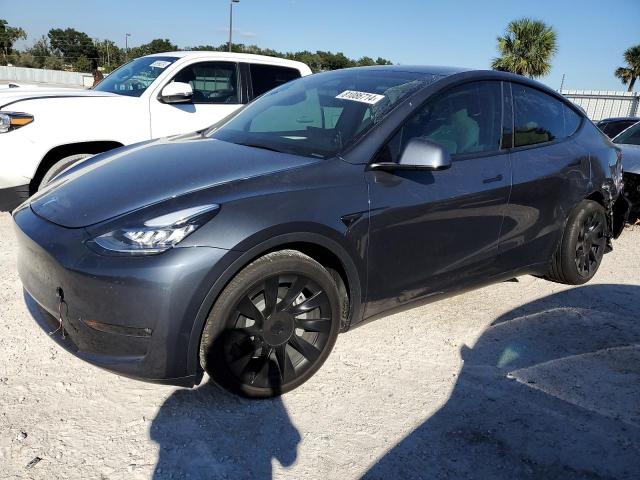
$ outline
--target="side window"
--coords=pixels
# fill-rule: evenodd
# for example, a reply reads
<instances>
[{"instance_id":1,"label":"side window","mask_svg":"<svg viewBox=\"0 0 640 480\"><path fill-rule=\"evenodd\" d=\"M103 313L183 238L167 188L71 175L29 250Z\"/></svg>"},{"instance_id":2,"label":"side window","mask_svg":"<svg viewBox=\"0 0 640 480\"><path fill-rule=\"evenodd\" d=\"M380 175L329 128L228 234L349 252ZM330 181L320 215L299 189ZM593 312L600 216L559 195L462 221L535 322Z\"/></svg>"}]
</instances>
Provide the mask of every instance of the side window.
<instances>
[{"instance_id":1,"label":"side window","mask_svg":"<svg viewBox=\"0 0 640 480\"><path fill-rule=\"evenodd\" d=\"M566 137L570 136L576 132L580 125L582 120L581 116L568 106L564 104L564 133Z\"/></svg>"},{"instance_id":2,"label":"side window","mask_svg":"<svg viewBox=\"0 0 640 480\"><path fill-rule=\"evenodd\" d=\"M290 81L301 77L300 72L296 69L271 65L251 64L250 67L254 98L259 96L268 91Z\"/></svg>"},{"instance_id":3,"label":"side window","mask_svg":"<svg viewBox=\"0 0 640 480\"><path fill-rule=\"evenodd\" d=\"M203 62L187 66L174 77L173 81L178 82L189 83L193 90L193 103L198 104L235 104L239 103L238 97L237 72L237 64L228 62Z\"/></svg>"},{"instance_id":4,"label":"side window","mask_svg":"<svg viewBox=\"0 0 640 480\"><path fill-rule=\"evenodd\" d=\"M514 125L515 123L514 142L515 147L531 145L548 142L565 137L564 116L565 105L561 102L538 90L514 83L512 87L515 114Z\"/></svg>"},{"instance_id":5,"label":"side window","mask_svg":"<svg viewBox=\"0 0 640 480\"><path fill-rule=\"evenodd\" d=\"M464 84L446 91L427 101L405 124L388 144L386 150L381 152L384 158L377 161L398 161L400 154L412 138L418 137L437 143L443 147L455 158L462 155L487 153L499 151L502 133L502 91L500 82L490 81L481 81Z\"/></svg>"}]
</instances>

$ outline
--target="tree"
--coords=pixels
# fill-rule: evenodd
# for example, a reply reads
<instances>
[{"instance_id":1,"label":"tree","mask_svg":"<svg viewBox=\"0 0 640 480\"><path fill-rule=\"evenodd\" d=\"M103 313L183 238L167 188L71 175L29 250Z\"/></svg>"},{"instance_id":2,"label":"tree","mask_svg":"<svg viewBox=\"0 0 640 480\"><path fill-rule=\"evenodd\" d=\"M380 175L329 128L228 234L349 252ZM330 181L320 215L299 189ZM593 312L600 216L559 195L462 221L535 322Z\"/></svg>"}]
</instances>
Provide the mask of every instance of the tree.
<instances>
[{"instance_id":1,"label":"tree","mask_svg":"<svg viewBox=\"0 0 640 480\"><path fill-rule=\"evenodd\" d=\"M497 38L497 46L500 56L492 60L492 69L506 71L534 78L549 74L551 67L551 58L557 51L556 33L552 27L547 25L543 22L527 18L523 18L510 22L504 35Z\"/></svg>"},{"instance_id":2,"label":"tree","mask_svg":"<svg viewBox=\"0 0 640 480\"><path fill-rule=\"evenodd\" d=\"M150 42L130 49L129 54L129 58L135 58L147 55L168 52L179 50L179 48L168 39L155 39Z\"/></svg>"},{"instance_id":3,"label":"tree","mask_svg":"<svg viewBox=\"0 0 640 480\"><path fill-rule=\"evenodd\" d=\"M627 85L629 92L633 91L635 82L640 75L640 44L629 48L624 53L624 58L627 64L627 67L620 67L616 69L615 76L621 80L623 84Z\"/></svg>"},{"instance_id":4,"label":"tree","mask_svg":"<svg viewBox=\"0 0 640 480\"><path fill-rule=\"evenodd\" d=\"M78 31L72 28L68 28L64 30L60 29L52 29L48 32L48 36L52 52L56 55L61 56L66 63L73 65L75 70L86 71L87 65L90 67L91 61L98 61L98 51L93 41L86 33Z\"/></svg>"},{"instance_id":5,"label":"tree","mask_svg":"<svg viewBox=\"0 0 640 480\"><path fill-rule=\"evenodd\" d=\"M24 51L24 54L29 54L33 57L35 64L35 68L45 68L45 65L50 58L57 58L52 56L52 54L48 40L47 36L42 36L41 38L35 41L32 47L28 48Z\"/></svg>"},{"instance_id":6,"label":"tree","mask_svg":"<svg viewBox=\"0 0 640 480\"><path fill-rule=\"evenodd\" d=\"M95 44L98 54L99 60L99 65L103 67L103 70L109 72L111 71L125 62L125 57L124 50L119 48L112 40L106 39L102 41L96 41Z\"/></svg>"},{"instance_id":7,"label":"tree","mask_svg":"<svg viewBox=\"0 0 640 480\"><path fill-rule=\"evenodd\" d=\"M16 41L21 39L24 40L28 37L26 33L21 27L10 27L5 19L0 19L0 49L2 52L2 64L5 65L8 63L8 59L13 50L13 46Z\"/></svg>"}]
</instances>

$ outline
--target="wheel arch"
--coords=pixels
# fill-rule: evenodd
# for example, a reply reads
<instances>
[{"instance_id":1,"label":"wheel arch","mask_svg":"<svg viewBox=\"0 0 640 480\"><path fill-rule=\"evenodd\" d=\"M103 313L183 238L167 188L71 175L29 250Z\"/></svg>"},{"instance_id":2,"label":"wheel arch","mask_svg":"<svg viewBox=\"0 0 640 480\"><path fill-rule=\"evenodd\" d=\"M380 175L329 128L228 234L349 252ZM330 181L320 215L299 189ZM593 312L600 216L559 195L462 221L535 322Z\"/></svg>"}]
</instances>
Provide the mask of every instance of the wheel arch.
<instances>
[{"instance_id":1,"label":"wheel arch","mask_svg":"<svg viewBox=\"0 0 640 480\"><path fill-rule=\"evenodd\" d=\"M32 179L29 186L30 194L35 193L42 179L48 170L57 162L63 158L73 155L84 153L97 154L123 146L122 142L103 140L97 141L79 142L61 145L51 148L45 155L40 162Z\"/></svg>"},{"instance_id":2,"label":"wheel arch","mask_svg":"<svg viewBox=\"0 0 640 480\"><path fill-rule=\"evenodd\" d=\"M363 294L362 289L362 274L344 247L337 242L320 234L307 232L281 234L271 238L243 252L224 272L215 282L209 290L196 315L189 339L187 366L187 372L197 372L199 368L199 346L204 326L209 314L216 300L231 280L244 268L258 258L274 251L289 249L297 250L311 257L325 267L336 270L345 285L349 300L349 314L347 320L341 327L342 332L348 330L353 320L356 324L362 315Z\"/></svg>"}]
</instances>

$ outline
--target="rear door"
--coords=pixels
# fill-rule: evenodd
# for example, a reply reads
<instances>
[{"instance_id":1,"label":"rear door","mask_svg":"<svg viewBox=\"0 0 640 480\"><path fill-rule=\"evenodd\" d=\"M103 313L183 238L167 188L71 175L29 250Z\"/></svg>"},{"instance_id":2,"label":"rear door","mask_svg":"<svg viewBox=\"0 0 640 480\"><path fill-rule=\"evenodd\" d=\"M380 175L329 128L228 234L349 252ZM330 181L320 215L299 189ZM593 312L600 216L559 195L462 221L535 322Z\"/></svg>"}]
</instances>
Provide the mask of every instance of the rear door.
<instances>
[{"instance_id":1,"label":"rear door","mask_svg":"<svg viewBox=\"0 0 640 480\"><path fill-rule=\"evenodd\" d=\"M181 82L190 84L193 90L192 102L183 104L166 104L158 97L150 98L150 108L152 137L156 138L176 134L187 133L206 128L230 114L242 106L242 92L238 66L236 62L211 61L193 63L182 68L167 84L173 82Z\"/></svg>"},{"instance_id":2,"label":"rear door","mask_svg":"<svg viewBox=\"0 0 640 480\"><path fill-rule=\"evenodd\" d=\"M581 117L569 106L562 101L542 91L522 84L513 83L507 93L507 103L513 103L514 124L513 147L510 152L513 175L512 192L504 224L500 249L506 268L512 269L548 262L557 246L567 218L574 206L586 196L590 177L589 153L572 137L581 125Z\"/></svg>"},{"instance_id":3,"label":"rear door","mask_svg":"<svg viewBox=\"0 0 640 480\"><path fill-rule=\"evenodd\" d=\"M412 116L379 153L374 162L397 161L409 139L419 136L440 144L452 154L453 166L447 170L430 172L420 171L398 171L394 172L368 171L366 175L370 190L370 236L367 317L403 304L454 288L461 288L493 274L502 222L507 206L510 188L510 171L508 153L501 147L503 110L501 81L479 81L456 86L430 99Z\"/></svg>"}]
</instances>

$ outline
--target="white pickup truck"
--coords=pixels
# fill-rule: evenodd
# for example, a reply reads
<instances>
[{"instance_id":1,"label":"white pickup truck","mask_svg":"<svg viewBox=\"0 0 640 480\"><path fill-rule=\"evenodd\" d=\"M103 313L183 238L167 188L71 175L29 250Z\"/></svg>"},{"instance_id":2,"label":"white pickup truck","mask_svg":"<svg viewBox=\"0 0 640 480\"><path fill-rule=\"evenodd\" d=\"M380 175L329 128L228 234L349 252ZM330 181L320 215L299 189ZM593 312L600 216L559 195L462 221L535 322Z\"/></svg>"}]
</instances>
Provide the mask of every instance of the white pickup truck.
<instances>
[{"instance_id":1,"label":"white pickup truck","mask_svg":"<svg viewBox=\"0 0 640 480\"><path fill-rule=\"evenodd\" d=\"M164 53L138 58L117 69L92 90L58 88L54 89L21 87L0 89L0 211L11 210L62 170L86 157L122 146L154 138L185 133L206 128L270 89L294 79L311 74L309 67L302 63L273 57L219 52L181 52Z\"/></svg>"}]
</instances>

